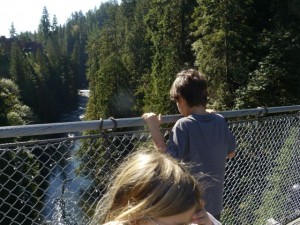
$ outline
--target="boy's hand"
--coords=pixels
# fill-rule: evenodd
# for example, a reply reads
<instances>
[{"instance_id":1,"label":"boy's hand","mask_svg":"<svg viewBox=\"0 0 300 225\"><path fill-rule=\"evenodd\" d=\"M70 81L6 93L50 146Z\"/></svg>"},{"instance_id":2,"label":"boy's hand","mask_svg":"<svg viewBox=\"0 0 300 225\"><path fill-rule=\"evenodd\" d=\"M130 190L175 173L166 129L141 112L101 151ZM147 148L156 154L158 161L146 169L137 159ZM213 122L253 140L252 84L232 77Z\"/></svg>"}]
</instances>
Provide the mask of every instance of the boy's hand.
<instances>
[{"instance_id":1,"label":"boy's hand","mask_svg":"<svg viewBox=\"0 0 300 225\"><path fill-rule=\"evenodd\" d=\"M155 113L150 112L152 113L144 113L142 116L142 117L145 121L152 135L153 140L157 149L162 152L165 152L167 147L163 136L160 131L159 127L162 121L161 119L161 115L159 113L158 117Z\"/></svg>"},{"instance_id":2,"label":"boy's hand","mask_svg":"<svg viewBox=\"0 0 300 225\"><path fill-rule=\"evenodd\" d=\"M144 113L142 116L142 117L145 121L147 125L150 130L157 129L159 129L159 127L161 123L161 114L158 115L158 117L155 113L151 112L149 113Z\"/></svg>"}]
</instances>

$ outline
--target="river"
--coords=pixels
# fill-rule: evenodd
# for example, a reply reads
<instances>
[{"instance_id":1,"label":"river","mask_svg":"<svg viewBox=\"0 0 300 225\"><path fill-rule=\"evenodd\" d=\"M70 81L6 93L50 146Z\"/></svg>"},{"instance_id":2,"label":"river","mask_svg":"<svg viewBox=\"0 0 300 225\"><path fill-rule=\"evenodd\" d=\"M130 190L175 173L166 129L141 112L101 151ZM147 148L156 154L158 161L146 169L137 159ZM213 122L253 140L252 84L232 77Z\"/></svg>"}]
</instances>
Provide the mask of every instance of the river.
<instances>
[{"instance_id":1,"label":"river","mask_svg":"<svg viewBox=\"0 0 300 225\"><path fill-rule=\"evenodd\" d=\"M61 159L57 162L50 165L52 172L48 179L49 185L45 192L44 207L42 212L44 224L51 225L72 225L87 224L88 221L78 203L80 199L81 190L86 188L90 185L91 181L75 174L75 171L78 167L79 163L75 156L76 151L80 148L80 140L74 140L70 148L66 148L68 152L64 152ZM79 101L78 108L74 111L62 116L60 120L62 122L70 122L82 120L89 95L89 90L79 90ZM79 134L69 133L68 136L78 135Z\"/></svg>"}]
</instances>

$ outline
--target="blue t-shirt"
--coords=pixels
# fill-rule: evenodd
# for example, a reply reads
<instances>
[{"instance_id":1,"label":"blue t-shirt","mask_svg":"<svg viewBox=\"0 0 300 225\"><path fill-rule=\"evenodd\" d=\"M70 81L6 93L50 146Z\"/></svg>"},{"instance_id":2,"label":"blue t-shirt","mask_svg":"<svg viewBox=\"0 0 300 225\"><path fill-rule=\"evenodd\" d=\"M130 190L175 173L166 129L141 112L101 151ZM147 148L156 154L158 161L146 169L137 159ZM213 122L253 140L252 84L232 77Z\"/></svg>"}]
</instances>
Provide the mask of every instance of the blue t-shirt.
<instances>
[{"instance_id":1,"label":"blue t-shirt","mask_svg":"<svg viewBox=\"0 0 300 225\"><path fill-rule=\"evenodd\" d=\"M218 215L223 210L223 200L224 180L226 160L228 154L236 150L236 141L223 116L219 114L210 113L205 115L193 114L187 117L183 117L177 121L172 130L168 144L167 152L176 158L191 163L192 168L191 170L192 174L197 175L204 172L204 176L201 175L200 182L203 182L205 189L204 197L206 210L213 215Z\"/></svg>"}]
</instances>

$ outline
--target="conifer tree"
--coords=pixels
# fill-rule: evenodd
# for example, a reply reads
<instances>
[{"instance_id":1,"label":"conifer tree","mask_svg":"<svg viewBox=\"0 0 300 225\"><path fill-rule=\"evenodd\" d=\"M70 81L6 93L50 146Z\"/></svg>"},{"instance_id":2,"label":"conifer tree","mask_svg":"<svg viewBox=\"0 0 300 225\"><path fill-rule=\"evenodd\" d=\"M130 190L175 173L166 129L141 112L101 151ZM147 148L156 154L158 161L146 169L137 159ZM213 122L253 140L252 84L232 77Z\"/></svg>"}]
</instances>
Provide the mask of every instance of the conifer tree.
<instances>
[{"instance_id":1,"label":"conifer tree","mask_svg":"<svg viewBox=\"0 0 300 225\"><path fill-rule=\"evenodd\" d=\"M52 23L51 28L52 32L56 32L58 28L58 25L57 16L54 14L52 21Z\"/></svg>"},{"instance_id":2,"label":"conifer tree","mask_svg":"<svg viewBox=\"0 0 300 225\"><path fill-rule=\"evenodd\" d=\"M300 36L300 16L296 8L300 6L297 1L278 1L274 0L262 5L258 4L255 8L257 12L257 21L260 26L257 26L257 36L255 48L256 53L255 56L256 65L253 70L249 74L247 85L240 87L237 91L236 108L245 108L261 106L268 106L291 105L297 103L297 99L299 99L300 93L298 86L300 82L299 74Z\"/></svg>"},{"instance_id":3,"label":"conifer tree","mask_svg":"<svg viewBox=\"0 0 300 225\"><path fill-rule=\"evenodd\" d=\"M9 78L9 60L6 54L5 55L5 50L0 44L0 78Z\"/></svg>"},{"instance_id":4,"label":"conifer tree","mask_svg":"<svg viewBox=\"0 0 300 225\"><path fill-rule=\"evenodd\" d=\"M133 100L131 91L128 86L127 72L125 67L119 57L115 54L111 54L105 61L98 72L97 77L97 89L99 90L97 98L98 100L98 112L97 114L98 118L106 118L111 117L120 118L129 117Z\"/></svg>"},{"instance_id":5,"label":"conifer tree","mask_svg":"<svg viewBox=\"0 0 300 225\"><path fill-rule=\"evenodd\" d=\"M34 83L33 73L32 69L28 60L29 56L26 56L21 50L17 41L14 41L12 44L10 58L10 64L9 71L11 79L18 85L21 95L22 99L24 103L29 105L33 105L35 101L34 99L33 90L33 81Z\"/></svg>"},{"instance_id":6,"label":"conifer tree","mask_svg":"<svg viewBox=\"0 0 300 225\"><path fill-rule=\"evenodd\" d=\"M169 99L169 90L176 74L185 67L189 67L194 63L188 49L192 48L188 42L189 38L191 17L193 7L189 7L196 3L193 1L175 0L177 1L149 1L149 10L146 15L145 18L147 26L147 31L153 45L153 53L151 73L144 79L149 81L148 86L145 90L145 111L152 111L165 114L170 113L177 113L176 107Z\"/></svg>"},{"instance_id":7,"label":"conifer tree","mask_svg":"<svg viewBox=\"0 0 300 225\"><path fill-rule=\"evenodd\" d=\"M90 97L89 98L86 109L85 117L89 119L95 118L94 115L96 115L96 108L97 102L96 95L97 97L96 90L97 92L96 79L96 74L100 67L99 54L98 50L100 47L99 38L98 40L99 31L94 30L96 31L90 33L89 38L87 45L87 51L88 55L87 64L87 78L89 82Z\"/></svg>"},{"instance_id":8,"label":"conifer tree","mask_svg":"<svg viewBox=\"0 0 300 225\"><path fill-rule=\"evenodd\" d=\"M101 29L92 33L91 37L88 43L88 77L90 84L90 96L87 108L87 118L91 119L95 118L120 115L125 116L119 110L112 105L111 98L113 96L108 97L108 92L111 96L114 92L112 90L116 91L116 94L120 94L124 92L120 88L124 83L129 84L129 76L121 60L119 55L122 51L121 43L123 33L121 27L120 16L118 12L119 7L116 1L112 1L100 6L106 11L100 11L107 16ZM117 83L116 79L120 80ZM125 111L128 113L127 108ZM114 63L113 60L117 60Z\"/></svg>"},{"instance_id":9,"label":"conifer tree","mask_svg":"<svg viewBox=\"0 0 300 225\"><path fill-rule=\"evenodd\" d=\"M80 77L81 58L81 50L78 41L76 41L73 47L73 50L71 55L72 69L74 72L74 81L73 81L75 86L73 87L79 87L81 82Z\"/></svg>"},{"instance_id":10,"label":"conifer tree","mask_svg":"<svg viewBox=\"0 0 300 225\"><path fill-rule=\"evenodd\" d=\"M124 26L124 44L122 48L122 60L128 72L129 83L128 84L130 88L134 94L135 101L132 115L138 116L142 113L144 93L144 82L142 78L145 74L149 74L151 70L151 43L147 35L147 31L143 16L148 8L148 1L138 0L128 0L122 2L120 6L120 10L122 14Z\"/></svg>"},{"instance_id":11,"label":"conifer tree","mask_svg":"<svg viewBox=\"0 0 300 225\"><path fill-rule=\"evenodd\" d=\"M42 43L44 43L47 39L49 37L51 29L51 24L48 11L46 7L46 5L43 9L42 16L40 20L40 23L38 28L39 40Z\"/></svg>"},{"instance_id":12,"label":"conifer tree","mask_svg":"<svg viewBox=\"0 0 300 225\"><path fill-rule=\"evenodd\" d=\"M11 39L12 38L16 36L17 34L14 24L13 22L11 25L11 27L9 31Z\"/></svg>"},{"instance_id":13,"label":"conifer tree","mask_svg":"<svg viewBox=\"0 0 300 225\"><path fill-rule=\"evenodd\" d=\"M193 16L194 20L193 24L194 30L193 34L198 39L193 43L193 47L196 57L196 64L202 72L207 75L210 89L211 90L209 95L211 98L210 104L215 108L221 110L232 108L234 104L234 94L236 89L247 81L247 75L251 60L250 56L253 51L251 47L253 38L251 35L251 26L249 26L249 20L253 17L252 7L252 0L244 1L235 0L231 1L227 0L223 1L198 0L198 5L195 9Z\"/></svg>"}]
</instances>

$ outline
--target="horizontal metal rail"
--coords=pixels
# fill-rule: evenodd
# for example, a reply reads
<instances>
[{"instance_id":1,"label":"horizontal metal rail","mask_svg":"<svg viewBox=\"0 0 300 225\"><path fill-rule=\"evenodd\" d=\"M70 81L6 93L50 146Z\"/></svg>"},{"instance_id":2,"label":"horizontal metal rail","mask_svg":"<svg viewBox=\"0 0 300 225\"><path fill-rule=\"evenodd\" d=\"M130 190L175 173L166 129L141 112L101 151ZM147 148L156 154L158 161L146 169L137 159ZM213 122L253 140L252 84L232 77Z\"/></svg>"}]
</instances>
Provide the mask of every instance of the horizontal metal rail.
<instances>
[{"instance_id":1,"label":"horizontal metal rail","mask_svg":"<svg viewBox=\"0 0 300 225\"><path fill-rule=\"evenodd\" d=\"M145 125L144 120L140 117L134 117L132 118L128 118L114 119L114 118L95 120L88 121L68 122L58 123L38 124L30 125L12 126L8 126L0 127L0 138L5 138L27 136L32 136L50 134L54 134L76 132L81 132L89 130L97 130L101 129L105 130L118 128L133 127L140 127ZM261 116L269 114L279 113L300 111L300 105L295 105L291 106L271 107L261 107L250 109L216 112L222 115L226 118L231 118L249 116ZM162 123L164 124L173 123L183 116L176 113L176 115L168 115L162 116Z\"/></svg>"}]
</instances>

